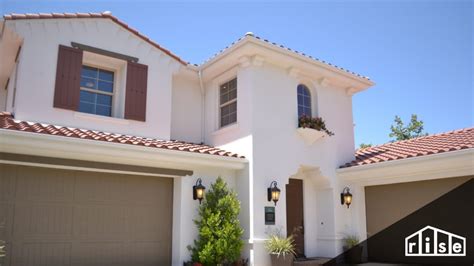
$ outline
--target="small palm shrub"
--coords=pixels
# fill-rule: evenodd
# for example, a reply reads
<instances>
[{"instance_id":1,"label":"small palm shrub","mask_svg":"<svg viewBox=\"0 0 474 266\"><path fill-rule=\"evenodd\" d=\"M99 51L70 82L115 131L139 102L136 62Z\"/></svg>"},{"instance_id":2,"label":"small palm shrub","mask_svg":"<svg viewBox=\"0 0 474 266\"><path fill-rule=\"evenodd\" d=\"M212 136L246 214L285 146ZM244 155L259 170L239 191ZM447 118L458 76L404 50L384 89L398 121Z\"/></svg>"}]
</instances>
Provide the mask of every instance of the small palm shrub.
<instances>
[{"instance_id":1,"label":"small palm shrub","mask_svg":"<svg viewBox=\"0 0 474 266\"><path fill-rule=\"evenodd\" d=\"M348 235L343 238L344 243L344 247L346 250L350 249L355 246L359 244L359 239L357 235Z\"/></svg>"},{"instance_id":2,"label":"small palm shrub","mask_svg":"<svg viewBox=\"0 0 474 266\"><path fill-rule=\"evenodd\" d=\"M299 127L305 128L309 128L324 132L331 136L335 134L326 128L325 121L320 117L313 117L315 118L306 115L302 115L299 119Z\"/></svg>"},{"instance_id":3,"label":"small palm shrub","mask_svg":"<svg viewBox=\"0 0 474 266\"><path fill-rule=\"evenodd\" d=\"M269 239L265 241L265 247L270 254L273 254L279 256L277 257L283 256L285 257L289 255L293 256L296 255L295 251L295 247L293 235L287 236L289 237L284 237L277 233L271 234Z\"/></svg>"},{"instance_id":4,"label":"small palm shrub","mask_svg":"<svg viewBox=\"0 0 474 266\"><path fill-rule=\"evenodd\" d=\"M240 203L235 192L228 189L227 185L220 176L215 183L211 184L211 187L199 209L199 213L200 219L195 221L199 231L198 239L194 241L194 247L189 246L188 248L191 252L192 262L198 262L206 266L221 264L230 264L239 260L243 243L241 239L243 232L238 219L238 215L240 211Z\"/></svg>"}]
</instances>

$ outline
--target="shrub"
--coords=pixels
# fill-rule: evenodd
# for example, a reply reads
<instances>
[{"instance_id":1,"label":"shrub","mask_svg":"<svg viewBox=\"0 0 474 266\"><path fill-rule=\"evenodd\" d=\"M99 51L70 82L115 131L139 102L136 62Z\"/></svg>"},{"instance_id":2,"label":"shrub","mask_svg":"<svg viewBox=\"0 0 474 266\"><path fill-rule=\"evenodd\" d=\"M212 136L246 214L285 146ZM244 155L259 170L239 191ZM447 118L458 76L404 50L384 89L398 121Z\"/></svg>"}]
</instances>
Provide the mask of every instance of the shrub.
<instances>
[{"instance_id":1,"label":"shrub","mask_svg":"<svg viewBox=\"0 0 474 266\"><path fill-rule=\"evenodd\" d=\"M355 246L359 244L359 239L357 235L348 235L343 238L344 244L344 248L346 249L350 249Z\"/></svg>"},{"instance_id":2,"label":"shrub","mask_svg":"<svg viewBox=\"0 0 474 266\"><path fill-rule=\"evenodd\" d=\"M226 264L235 262L239 259L243 243L241 239L243 232L238 219L238 215L240 211L240 202L238 201L236 193L228 189L226 183L219 177L215 183L211 184L211 187L199 209L199 213L200 219L195 221L199 231L198 239L194 241L194 247L188 247L192 254L192 260L207 265Z\"/></svg>"},{"instance_id":3,"label":"shrub","mask_svg":"<svg viewBox=\"0 0 474 266\"><path fill-rule=\"evenodd\" d=\"M312 118L312 117L306 115L302 115L299 119L299 127L315 129L316 130L325 132L330 136L334 135L334 133L330 131L326 128L325 121L320 117L316 117Z\"/></svg>"}]
</instances>

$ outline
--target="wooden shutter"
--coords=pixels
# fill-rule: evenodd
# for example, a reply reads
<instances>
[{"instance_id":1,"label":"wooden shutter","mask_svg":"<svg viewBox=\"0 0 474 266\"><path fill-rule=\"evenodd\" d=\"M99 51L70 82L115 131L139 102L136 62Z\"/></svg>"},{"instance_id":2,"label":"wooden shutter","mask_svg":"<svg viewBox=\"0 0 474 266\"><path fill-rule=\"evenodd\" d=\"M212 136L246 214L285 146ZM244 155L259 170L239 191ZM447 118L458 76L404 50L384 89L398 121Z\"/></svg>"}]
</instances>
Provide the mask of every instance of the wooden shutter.
<instances>
[{"instance_id":1,"label":"wooden shutter","mask_svg":"<svg viewBox=\"0 0 474 266\"><path fill-rule=\"evenodd\" d=\"M58 55L56 77L54 100L53 107L60 108L77 111L78 110L80 91L80 80L83 54L82 50L60 45Z\"/></svg>"},{"instance_id":2,"label":"wooden shutter","mask_svg":"<svg viewBox=\"0 0 474 266\"><path fill-rule=\"evenodd\" d=\"M148 66L128 61L127 67L126 88L125 111L125 119L129 119L141 121L146 121L146 109L147 87L147 78Z\"/></svg>"}]
</instances>

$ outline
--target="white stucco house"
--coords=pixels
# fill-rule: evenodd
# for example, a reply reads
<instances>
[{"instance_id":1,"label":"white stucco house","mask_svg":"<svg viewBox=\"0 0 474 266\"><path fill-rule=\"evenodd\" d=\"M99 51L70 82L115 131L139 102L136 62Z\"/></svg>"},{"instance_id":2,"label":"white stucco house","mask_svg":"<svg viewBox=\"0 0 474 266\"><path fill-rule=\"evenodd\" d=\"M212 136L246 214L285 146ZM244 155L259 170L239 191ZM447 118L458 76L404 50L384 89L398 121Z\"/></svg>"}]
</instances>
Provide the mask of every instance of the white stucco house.
<instances>
[{"instance_id":1,"label":"white stucco house","mask_svg":"<svg viewBox=\"0 0 474 266\"><path fill-rule=\"evenodd\" d=\"M263 245L269 228L278 228L288 233L298 226L297 246L299 255L309 257L333 257L341 253L343 236L356 233L362 240L472 177L474 173L474 128L466 129L354 151L352 96L374 85L370 79L248 33L199 66L190 64L105 11L99 13L10 14L0 22L0 238L7 241L7 265L180 265L189 258L188 245L192 243L197 233L193 220L196 216L199 202L193 199L192 188L199 177L206 187L220 175L237 192L241 205L240 223L243 227L245 244L242 257L249 258L252 265L270 265L270 258ZM298 117L303 114L323 118L332 136L317 130L298 128ZM281 192L277 205L267 200L267 189L274 180ZM341 202L341 193L347 186L354 197L349 208ZM274 207L275 225L265 219L265 207Z\"/></svg>"}]
</instances>

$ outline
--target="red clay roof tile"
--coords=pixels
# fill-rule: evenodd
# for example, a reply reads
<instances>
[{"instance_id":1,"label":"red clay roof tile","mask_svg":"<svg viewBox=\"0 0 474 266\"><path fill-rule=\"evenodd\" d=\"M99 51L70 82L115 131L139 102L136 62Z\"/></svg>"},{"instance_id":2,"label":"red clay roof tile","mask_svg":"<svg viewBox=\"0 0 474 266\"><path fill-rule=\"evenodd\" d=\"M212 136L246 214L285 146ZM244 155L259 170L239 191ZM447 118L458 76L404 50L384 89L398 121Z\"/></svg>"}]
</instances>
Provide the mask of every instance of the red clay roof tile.
<instances>
[{"instance_id":1,"label":"red clay roof tile","mask_svg":"<svg viewBox=\"0 0 474 266\"><path fill-rule=\"evenodd\" d=\"M416 138L408 140L389 143L373 147L370 147L357 150L355 155L356 157L354 161L344 164L341 168L351 167L371 164L388 161L417 157L434 154L460 150L474 148L474 128L468 128Z\"/></svg>"},{"instance_id":2,"label":"red clay roof tile","mask_svg":"<svg viewBox=\"0 0 474 266\"><path fill-rule=\"evenodd\" d=\"M164 149L195 153L238 158L245 158L244 156L240 156L237 154L206 145L197 144L172 140L168 141L134 136L109 133L91 130L57 126L55 125L28 122L15 120L11 114L7 112L0 112L0 129L30 132L40 134L53 135L73 138L77 138L98 141L111 142L119 144L136 145L154 148Z\"/></svg>"}]
</instances>

